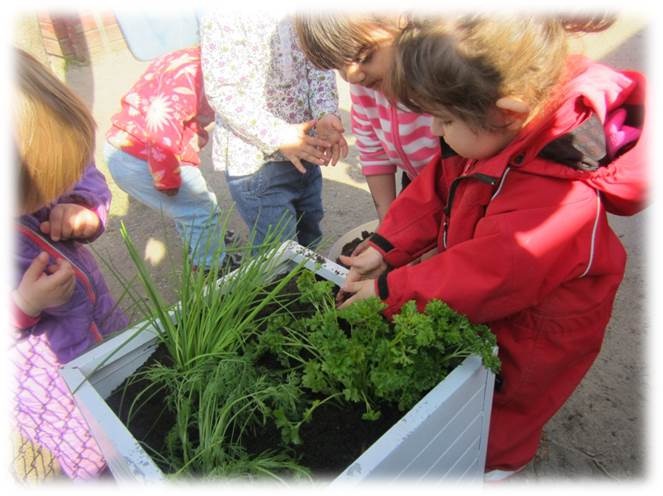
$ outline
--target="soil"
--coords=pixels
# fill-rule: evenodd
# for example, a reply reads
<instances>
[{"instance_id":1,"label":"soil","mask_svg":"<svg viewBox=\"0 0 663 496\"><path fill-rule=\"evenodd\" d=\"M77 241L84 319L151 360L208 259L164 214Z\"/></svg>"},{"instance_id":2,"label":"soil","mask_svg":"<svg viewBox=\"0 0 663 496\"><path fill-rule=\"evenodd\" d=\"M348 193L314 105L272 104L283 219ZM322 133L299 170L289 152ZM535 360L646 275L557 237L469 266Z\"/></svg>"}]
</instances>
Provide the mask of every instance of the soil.
<instances>
[{"instance_id":1,"label":"soil","mask_svg":"<svg viewBox=\"0 0 663 496\"><path fill-rule=\"evenodd\" d=\"M405 414L393 406L385 405L381 407L381 417L374 421L362 420L363 405L345 405L341 407L327 403L316 409L310 422L302 426L300 430L302 444L290 446L291 454L302 465L309 468L314 478L332 478L338 475L355 460ZM165 445L165 433L170 430L175 421L175 414L164 405L163 395L157 394L139 408L137 415L133 415L132 420L129 424L127 418L131 405L131 400L148 384L144 379L122 384L106 401L112 410L127 427L133 436L151 451L163 452ZM277 449L281 443L280 432L271 426L257 432L253 437L247 440L245 446L250 453L259 453L264 451ZM169 360L164 347L159 346L154 354L137 372L141 372L157 361ZM167 467L159 466L163 471L167 472Z\"/></svg>"},{"instance_id":2,"label":"soil","mask_svg":"<svg viewBox=\"0 0 663 496\"><path fill-rule=\"evenodd\" d=\"M309 469L315 478L332 478L338 475L355 460L405 414L394 405L386 404L378 405L382 415L377 420L369 421L361 419L364 409L363 404L348 404L338 405L330 402L321 406L314 411L311 421L303 425L300 430L302 444L289 446L289 452L298 462ZM135 438L149 448L147 452L163 452L165 447L165 433L169 432L175 421L175 413L164 404L164 395L155 394L138 408L129 423L128 415L132 407L132 401L149 383L146 379L134 380L130 377L106 400L111 409L126 426ZM250 453L256 454L266 451L278 450L282 445L280 432L273 424L269 424L246 440L245 446ZM159 345L156 350L135 374L139 374L157 362L167 365L173 363L164 345ZM298 292L295 280L291 280L282 290L286 295ZM310 307L299 303L290 307L293 312L301 313L310 312ZM261 365L278 364L261 359ZM262 313L268 315L272 312L269 306ZM167 472L167 467L160 466L162 471Z\"/></svg>"},{"instance_id":3,"label":"soil","mask_svg":"<svg viewBox=\"0 0 663 496\"><path fill-rule=\"evenodd\" d=\"M120 420L124 423L135 438L141 442L159 452L163 451L165 440L164 434L169 431L175 421L175 414L164 405L163 395L157 394L153 395L148 401L141 405L136 415L132 415L132 421L128 423L128 417L132 407L133 399L149 384L147 380L132 380L128 378L105 400L109 406ZM138 374L158 362L165 364L172 362L165 347L160 345L145 363L137 370Z\"/></svg>"},{"instance_id":4,"label":"soil","mask_svg":"<svg viewBox=\"0 0 663 496\"><path fill-rule=\"evenodd\" d=\"M361 236L354 239L343 245L341 249L341 255L350 256L357 246L366 239L370 237L374 233L366 231L362 231ZM348 266L342 263L338 257L336 263L345 267L348 268Z\"/></svg>"}]
</instances>

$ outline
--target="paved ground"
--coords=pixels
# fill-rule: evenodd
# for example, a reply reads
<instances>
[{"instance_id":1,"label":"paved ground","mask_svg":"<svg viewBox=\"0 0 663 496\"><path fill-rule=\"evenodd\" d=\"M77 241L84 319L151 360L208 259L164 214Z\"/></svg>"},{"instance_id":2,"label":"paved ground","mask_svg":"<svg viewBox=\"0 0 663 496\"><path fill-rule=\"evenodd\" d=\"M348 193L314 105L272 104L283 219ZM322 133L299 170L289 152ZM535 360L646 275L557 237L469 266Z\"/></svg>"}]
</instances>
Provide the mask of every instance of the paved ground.
<instances>
[{"instance_id":1,"label":"paved ground","mask_svg":"<svg viewBox=\"0 0 663 496\"><path fill-rule=\"evenodd\" d=\"M647 318L646 239L648 215L647 211L634 217L610 219L629 252L626 277L620 289L603 350L581 386L548 425L537 457L526 470L513 479L513 484L549 483L556 480L641 482L648 478L648 420L645 409L648 395L647 337L650 326ZM124 222L140 248L154 263L153 271L158 284L169 294L170 255L177 257L181 246L171 223L162 221L158 214L129 199L106 175L115 193L108 232L94 244L100 255L126 271L126 256L118 232L119 222ZM101 154L101 144L111 114L116 111L119 99L145 67L147 63L135 61L129 53L100 56L90 66L68 68L67 81L91 106L99 126L98 166L106 171ZM352 145L350 156L334 168L325 168L323 199L326 211L323 227L328 247L341 235L355 226L374 219L374 210L366 184L357 168L356 151ZM645 70L647 41L640 21L626 20L600 36L594 36L586 44L587 53L619 66ZM223 209L231 209L231 202L222 174L210 170L211 145L203 153L204 171ZM347 87L340 81L340 88L347 129L348 106ZM234 215L230 224L239 232L246 232L239 217ZM109 273L107 278L117 296L121 290Z\"/></svg>"}]
</instances>

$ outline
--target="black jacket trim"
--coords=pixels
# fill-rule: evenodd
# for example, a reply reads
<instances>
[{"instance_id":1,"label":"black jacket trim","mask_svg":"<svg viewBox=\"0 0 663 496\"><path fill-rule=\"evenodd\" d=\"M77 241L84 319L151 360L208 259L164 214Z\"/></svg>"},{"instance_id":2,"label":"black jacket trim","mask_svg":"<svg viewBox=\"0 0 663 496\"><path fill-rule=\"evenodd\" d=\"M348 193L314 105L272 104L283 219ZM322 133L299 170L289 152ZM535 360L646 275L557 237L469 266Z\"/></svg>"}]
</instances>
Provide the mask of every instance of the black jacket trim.
<instances>
[{"instance_id":1,"label":"black jacket trim","mask_svg":"<svg viewBox=\"0 0 663 496\"><path fill-rule=\"evenodd\" d=\"M388 272L385 271L378 277L377 282L378 297L383 300L385 300L388 298L389 294L387 279Z\"/></svg>"},{"instance_id":2,"label":"black jacket trim","mask_svg":"<svg viewBox=\"0 0 663 496\"><path fill-rule=\"evenodd\" d=\"M381 236L377 233L373 233L370 239L371 241L386 253L387 253L394 249L394 246L387 240Z\"/></svg>"}]
</instances>

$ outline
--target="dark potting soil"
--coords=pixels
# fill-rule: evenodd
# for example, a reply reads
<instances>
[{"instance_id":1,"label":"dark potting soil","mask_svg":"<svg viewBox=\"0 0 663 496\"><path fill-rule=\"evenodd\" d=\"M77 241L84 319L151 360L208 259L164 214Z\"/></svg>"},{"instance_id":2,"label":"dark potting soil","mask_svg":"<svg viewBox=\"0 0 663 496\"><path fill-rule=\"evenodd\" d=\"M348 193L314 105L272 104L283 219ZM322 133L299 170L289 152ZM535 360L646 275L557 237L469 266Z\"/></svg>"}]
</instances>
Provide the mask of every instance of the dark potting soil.
<instances>
[{"instance_id":1,"label":"dark potting soil","mask_svg":"<svg viewBox=\"0 0 663 496\"><path fill-rule=\"evenodd\" d=\"M345 256L350 256L357 246L366 239L370 237L374 233L363 230L360 237L355 238L342 246L341 250L341 254ZM345 267L348 268L348 266L342 263L338 257L336 263Z\"/></svg>"},{"instance_id":2,"label":"dark potting soil","mask_svg":"<svg viewBox=\"0 0 663 496\"><path fill-rule=\"evenodd\" d=\"M129 377L105 400L116 415L125 425L135 438L158 452L163 452L165 445L165 433L169 432L175 421L176 415L164 405L164 395L157 392L138 405L134 406L132 411L132 401L150 384L146 379L133 380ZM168 365L173 362L164 345L159 345L156 350L136 372L141 373L152 365L158 362ZM131 411L132 417L130 423L127 419ZM160 467L164 472L164 467Z\"/></svg>"},{"instance_id":3,"label":"dark potting soil","mask_svg":"<svg viewBox=\"0 0 663 496\"><path fill-rule=\"evenodd\" d=\"M333 478L346 468L405 414L392 405L381 405L381 418L371 421L361 419L364 409L363 404L347 404L340 406L329 402L318 407L313 413L312 420L300 427L301 445L290 445L290 453L302 465L309 468L314 477L323 478ZM159 393L153 395L136 409L131 421L127 423L127 416L133 400L144 388L148 383L144 380L132 380L128 379L106 400L111 409L127 427L134 437L144 445L148 454L152 451L163 452L165 447L165 434L169 432L175 421L175 413L169 410L164 403L164 395ZM280 433L275 426L269 425L245 441L245 446L250 453L258 454L263 451L277 449L282 445ZM141 372L157 361L168 365L171 360L164 346L160 345L153 354L137 372ZM298 291L294 280L288 284L284 290L290 293ZM160 466L161 470L167 472L169 468Z\"/></svg>"},{"instance_id":4,"label":"dark potting soil","mask_svg":"<svg viewBox=\"0 0 663 496\"><path fill-rule=\"evenodd\" d=\"M379 419L371 421L361 419L364 409L362 404L353 404L340 406L328 403L316 408L311 421L300 427L301 445L290 445L291 455L302 465L309 468L314 477L323 478L332 478L338 475L346 468L404 415L394 406L386 405L381 408L382 413ZM148 454L152 451L163 452L165 448L165 433L169 432L175 421L175 414L166 407L163 394L156 394L140 406L130 423L127 424L127 415L131 406L131 402L147 383L143 380L122 384L106 401L112 410L127 427L133 436L145 446ZM281 444L280 432L271 424L246 441L245 446L250 453L257 454L267 450L276 450ZM137 372L142 371L158 360L163 363L169 358L164 346L159 346L155 352ZM169 468L160 466L161 470L167 472Z\"/></svg>"}]
</instances>

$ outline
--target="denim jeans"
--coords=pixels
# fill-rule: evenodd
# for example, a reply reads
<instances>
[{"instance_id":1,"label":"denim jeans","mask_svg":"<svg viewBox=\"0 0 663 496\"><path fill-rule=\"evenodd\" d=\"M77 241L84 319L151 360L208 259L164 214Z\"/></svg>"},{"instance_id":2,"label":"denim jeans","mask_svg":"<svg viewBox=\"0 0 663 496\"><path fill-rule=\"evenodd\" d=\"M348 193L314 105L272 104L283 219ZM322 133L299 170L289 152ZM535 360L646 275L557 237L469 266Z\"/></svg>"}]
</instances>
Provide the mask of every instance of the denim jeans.
<instances>
[{"instance_id":1,"label":"denim jeans","mask_svg":"<svg viewBox=\"0 0 663 496\"><path fill-rule=\"evenodd\" d=\"M219 224L219 210L215 194L207 188L207 184L199 168L195 166L182 164L180 171L182 184L177 194L173 196L168 196L155 189L147 162L117 149L109 144L105 144L104 153L111 175L118 186L136 200L174 220L177 231L182 240L189 245L192 262L198 267L214 267L222 262L224 245L221 226Z\"/></svg>"},{"instance_id":2,"label":"denim jeans","mask_svg":"<svg viewBox=\"0 0 663 496\"><path fill-rule=\"evenodd\" d=\"M322 197L322 177L319 165L303 162L307 170L306 174L300 173L290 162L274 161L265 163L255 174L243 176L231 176L226 172L226 180L232 197L236 204L237 209L249 229L255 228L254 246L261 244L271 229L280 229L282 240L291 239L296 240L303 245L315 248L321 237L320 223L323 216Z\"/></svg>"}]
</instances>

